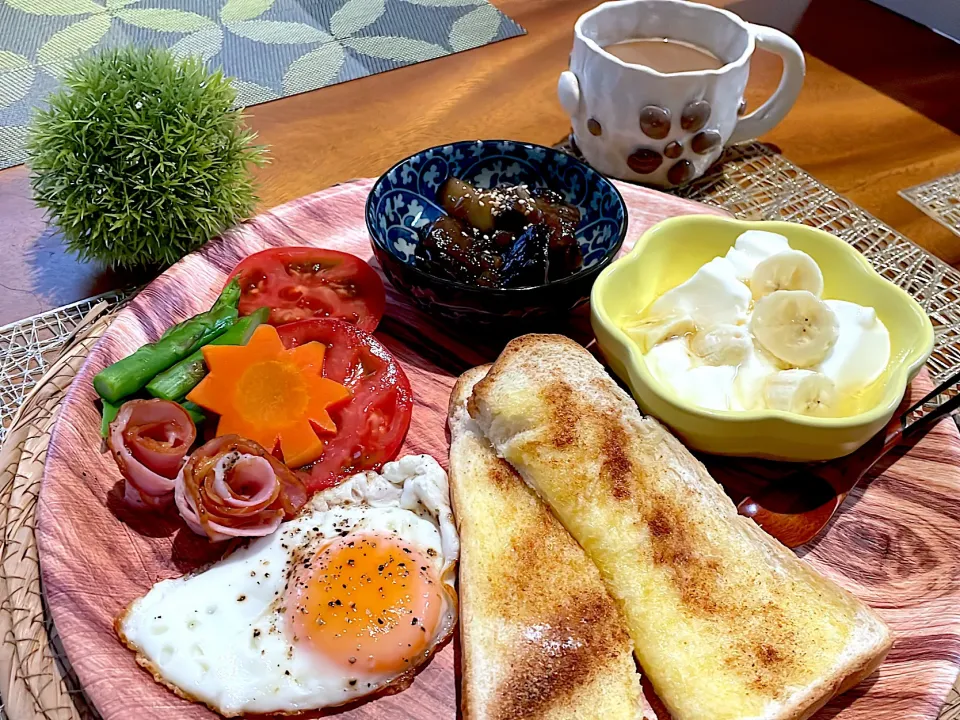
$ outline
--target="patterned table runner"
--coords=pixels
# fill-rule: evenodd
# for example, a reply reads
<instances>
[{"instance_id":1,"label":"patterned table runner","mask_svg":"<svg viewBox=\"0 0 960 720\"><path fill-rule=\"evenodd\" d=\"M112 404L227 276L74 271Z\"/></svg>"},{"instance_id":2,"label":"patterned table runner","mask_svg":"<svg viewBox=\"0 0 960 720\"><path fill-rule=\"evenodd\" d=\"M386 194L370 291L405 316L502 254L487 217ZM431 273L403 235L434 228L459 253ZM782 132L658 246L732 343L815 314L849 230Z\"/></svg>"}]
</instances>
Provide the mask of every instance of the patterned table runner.
<instances>
[{"instance_id":1,"label":"patterned table runner","mask_svg":"<svg viewBox=\"0 0 960 720\"><path fill-rule=\"evenodd\" d=\"M32 108L42 106L64 68L73 58L99 49L127 44L171 46L178 55L197 54L232 78L238 93L237 106L248 106L428 60L523 34L525 30L484 0L215 0L3 0L0 4L0 168L25 162L23 145Z\"/></svg>"}]
</instances>

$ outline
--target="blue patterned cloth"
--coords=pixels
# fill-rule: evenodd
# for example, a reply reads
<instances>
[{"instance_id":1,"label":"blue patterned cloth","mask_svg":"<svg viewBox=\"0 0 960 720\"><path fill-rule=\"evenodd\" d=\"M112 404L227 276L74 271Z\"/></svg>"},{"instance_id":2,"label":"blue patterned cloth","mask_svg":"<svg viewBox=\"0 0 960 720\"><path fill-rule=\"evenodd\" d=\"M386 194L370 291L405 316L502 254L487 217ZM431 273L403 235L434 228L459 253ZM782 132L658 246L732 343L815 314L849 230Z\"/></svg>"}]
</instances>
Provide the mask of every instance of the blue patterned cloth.
<instances>
[{"instance_id":1,"label":"blue patterned cloth","mask_svg":"<svg viewBox=\"0 0 960 720\"><path fill-rule=\"evenodd\" d=\"M0 169L25 161L23 146L32 111L57 85L57 77L73 58L102 48L128 44L171 46L178 55L197 54L235 79L239 106L252 105L424 61L523 34L524 30L485 0L0 0Z\"/></svg>"}]
</instances>

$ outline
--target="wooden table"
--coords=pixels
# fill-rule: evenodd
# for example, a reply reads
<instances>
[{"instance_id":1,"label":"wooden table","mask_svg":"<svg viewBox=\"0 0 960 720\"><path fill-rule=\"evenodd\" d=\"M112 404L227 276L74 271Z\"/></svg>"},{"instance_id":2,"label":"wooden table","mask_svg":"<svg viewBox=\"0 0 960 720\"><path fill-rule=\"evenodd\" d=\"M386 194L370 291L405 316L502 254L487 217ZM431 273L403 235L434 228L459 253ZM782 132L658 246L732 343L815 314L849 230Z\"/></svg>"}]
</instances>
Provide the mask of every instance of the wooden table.
<instances>
[{"instance_id":1,"label":"wooden table","mask_svg":"<svg viewBox=\"0 0 960 720\"><path fill-rule=\"evenodd\" d=\"M958 45L864 0L712 0L756 22L775 24L791 32L807 53L808 75L800 100L785 121L766 137L790 159L948 262L960 265L960 239L897 196L896 191L960 169L960 49ZM496 5L526 28L529 35L455 55L250 108L250 123L271 148L273 163L257 172L263 209L347 179L381 174L391 163L423 147L456 139L505 137L550 144L562 138L570 126L555 97L556 76L566 67L575 19L599 0L496 0ZM128 273L117 274L77 262L62 253L57 235L48 229L30 198L27 169L19 166L0 173L0 324L142 279ZM779 59L759 52L753 66L747 101L754 108L774 89L779 76Z\"/></svg>"}]
</instances>

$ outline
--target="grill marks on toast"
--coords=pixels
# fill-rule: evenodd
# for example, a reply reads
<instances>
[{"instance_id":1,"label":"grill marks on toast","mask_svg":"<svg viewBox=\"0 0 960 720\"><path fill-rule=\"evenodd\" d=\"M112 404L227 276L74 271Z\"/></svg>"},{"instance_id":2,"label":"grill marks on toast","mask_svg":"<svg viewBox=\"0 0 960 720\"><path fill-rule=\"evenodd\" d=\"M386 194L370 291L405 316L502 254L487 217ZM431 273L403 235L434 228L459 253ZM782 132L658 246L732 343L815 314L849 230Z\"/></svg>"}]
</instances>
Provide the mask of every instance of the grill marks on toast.
<instances>
[{"instance_id":1,"label":"grill marks on toast","mask_svg":"<svg viewBox=\"0 0 960 720\"><path fill-rule=\"evenodd\" d=\"M490 716L496 720L518 720L541 715L556 705L562 704L580 688L591 683L598 674L607 672L608 663L617 658L628 638L619 620L618 612L608 595L585 593L574 597L558 609L556 615L528 628L524 634L524 640L511 664L512 672L494 693L497 700Z\"/></svg>"},{"instance_id":2,"label":"grill marks on toast","mask_svg":"<svg viewBox=\"0 0 960 720\"><path fill-rule=\"evenodd\" d=\"M681 511L664 498L655 496L650 498L648 506L644 509L645 521L649 531L653 562L669 571L670 579L689 611L702 617L706 617L736 611L722 600L719 584L719 574L722 569L721 563L712 557L703 558L694 549L693 530L684 525Z\"/></svg>"},{"instance_id":3,"label":"grill marks on toast","mask_svg":"<svg viewBox=\"0 0 960 720\"><path fill-rule=\"evenodd\" d=\"M735 627L740 637L731 645L724 660L726 666L741 677L758 693L775 694L785 685L785 679L796 679L805 673L801 654L794 650L799 647L797 630L778 604L772 600L758 607L741 602L741 597L733 596L723 588L724 566L717 558L705 556L695 550L700 542L697 536L701 531L697 524L685 518L681 507L661 496L651 494L647 505L642 510L648 528L653 562L668 569L670 580L690 614Z\"/></svg>"},{"instance_id":4,"label":"grill marks on toast","mask_svg":"<svg viewBox=\"0 0 960 720\"><path fill-rule=\"evenodd\" d=\"M554 421L551 425L552 436L551 434L550 442L554 448L562 449L571 445L577 441L577 409L574 403L576 395L572 387L565 382L561 381L548 386L543 393L543 399L551 410Z\"/></svg>"},{"instance_id":5,"label":"grill marks on toast","mask_svg":"<svg viewBox=\"0 0 960 720\"><path fill-rule=\"evenodd\" d=\"M632 496L631 486L635 468L625 449L628 441L622 425L614 418L578 401L578 395L566 381L558 381L547 386L541 394L552 416L550 442L555 449L563 449L581 441L579 429L584 424L588 426L592 420L600 421L602 431L600 474L616 500L627 500Z\"/></svg>"},{"instance_id":6,"label":"grill marks on toast","mask_svg":"<svg viewBox=\"0 0 960 720\"><path fill-rule=\"evenodd\" d=\"M510 539L509 546L503 557L503 572L499 580L494 581L495 599L510 620L538 624L544 621L544 608L551 602L558 601L563 595L562 591L554 592L558 574L569 570L566 564L568 554L555 547L553 519L547 510L528 517L525 526Z\"/></svg>"},{"instance_id":7,"label":"grill marks on toast","mask_svg":"<svg viewBox=\"0 0 960 720\"><path fill-rule=\"evenodd\" d=\"M888 628L870 609L808 567L749 520L739 517L733 504L698 461L655 420L642 417L635 403L582 347L559 335L528 335L509 342L485 378L475 386L469 410L481 430L547 502L596 563L623 610L640 659L674 717L690 720L751 718L794 720L809 717L836 693L854 685L878 667L893 641ZM618 424L626 441L620 445L625 462L610 454L611 423Z\"/></svg>"},{"instance_id":8,"label":"grill marks on toast","mask_svg":"<svg viewBox=\"0 0 960 720\"><path fill-rule=\"evenodd\" d=\"M795 650L799 646L796 629L775 602L767 602L759 608L746 606L739 598L723 590L722 581L725 567L718 559L697 553L699 526L685 518L682 509L664 497L652 493L643 512L649 533L653 562L668 569L671 581L689 612L700 617L724 623L726 618L739 619L741 637L734 642L723 662L728 668L745 679L749 686L759 693L775 694L783 687L785 678L796 678L804 673L802 658Z\"/></svg>"},{"instance_id":9,"label":"grill marks on toast","mask_svg":"<svg viewBox=\"0 0 960 720\"><path fill-rule=\"evenodd\" d=\"M487 440L462 419L473 386L485 373L486 367L464 373L454 388L450 403L451 431L450 479L461 532L461 578L470 577L461 589L463 617L473 617L477 623L460 626L463 639L465 717L492 720L526 720L569 717L656 718L643 699L633 657L633 647L620 608L608 592L595 565L509 463L499 459ZM576 425L571 421L568 436L560 442L576 442Z\"/></svg>"},{"instance_id":10,"label":"grill marks on toast","mask_svg":"<svg viewBox=\"0 0 960 720\"><path fill-rule=\"evenodd\" d=\"M784 674L784 667L788 668L796 659L792 653L785 649L790 646L776 647L768 643L760 642L750 646L742 647L742 656L754 658L755 662L751 664L749 671L753 676L750 680L750 686L759 692L768 693L775 692L778 687L778 678Z\"/></svg>"},{"instance_id":11,"label":"grill marks on toast","mask_svg":"<svg viewBox=\"0 0 960 720\"><path fill-rule=\"evenodd\" d=\"M631 487L634 470L634 466L625 450L628 441L621 424L604 415L603 422L603 438L602 453L603 459L600 470L601 478L610 487L613 497L622 501L628 500L631 496Z\"/></svg>"},{"instance_id":12,"label":"grill marks on toast","mask_svg":"<svg viewBox=\"0 0 960 720\"><path fill-rule=\"evenodd\" d=\"M523 483L522 479L513 467L503 461L489 464L489 476L497 486L499 488L505 490L509 489L513 483Z\"/></svg>"},{"instance_id":13,"label":"grill marks on toast","mask_svg":"<svg viewBox=\"0 0 960 720\"><path fill-rule=\"evenodd\" d=\"M526 513L526 523L510 538L509 545L499 557L500 574L491 580L490 599L499 609L505 623L526 627L510 661L510 671L493 693L496 701L488 716L493 720L517 720L548 715L551 710L566 707L579 692L610 672L631 643L618 607L601 584L584 577L586 559L545 505L538 501L530 504L536 509ZM533 495L515 470L505 462L497 460L487 465L488 476L506 495Z\"/></svg>"},{"instance_id":14,"label":"grill marks on toast","mask_svg":"<svg viewBox=\"0 0 960 720\"><path fill-rule=\"evenodd\" d=\"M727 568L720 559L702 553L704 529L686 512L682 504L651 489L643 478L643 452L634 447L620 416L584 401L568 382L560 379L547 385L540 394L550 416L547 426L552 448L570 450L585 459L590 458L591 448L600 447L599 472L601 483L618 503L634 503L638 523L646 526L649 539L649 552L654 565L662 567L688 613L723 627L732 640L723 657L724 665L759 693L775 695L792 681L805 679L806 672L801 654L790 650L797 646L797 630L773 598L758 608L755 603L747 603L723 585Z\"/></svg>"}]
</instances>

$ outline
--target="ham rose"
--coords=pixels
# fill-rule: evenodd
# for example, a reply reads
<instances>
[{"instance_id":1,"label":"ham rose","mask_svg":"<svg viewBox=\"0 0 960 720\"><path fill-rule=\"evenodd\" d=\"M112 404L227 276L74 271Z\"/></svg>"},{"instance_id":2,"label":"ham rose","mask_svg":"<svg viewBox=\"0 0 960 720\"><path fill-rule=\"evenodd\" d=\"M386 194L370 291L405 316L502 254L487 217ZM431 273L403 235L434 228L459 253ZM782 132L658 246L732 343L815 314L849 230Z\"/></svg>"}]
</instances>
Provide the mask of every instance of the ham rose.
<instances>
[{"instance_id":1,"label":"ham rose","mask_svg":"<svg viewBox=\"0 0 960 720\"><path fill-rule=\"evenodd\" d=\"M172 500L175 480L187 453L196 438L196 427L186 410L177 403L159 399L133 400L124 403L110 426L107 444L125 480L125 498L132 506L158 508L166 506Z\"/></svg>"},{"instance_id":2,"label":"ham rose","mask_svg":"<svg viewBox=\"0 0 960 720\"><path fill-rule=\"evenodd\" d=\"M176 479L175 500L181 515L193 531L216 542L235 537L251 537L268 535L275 531L282 521L294 517L308 499L304 485L290 469L255 442L233 435L226 435L214 439L197 449L187 460Z\"/></svg>"}]
</instances>

